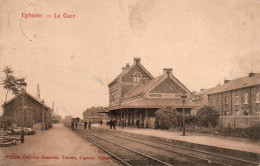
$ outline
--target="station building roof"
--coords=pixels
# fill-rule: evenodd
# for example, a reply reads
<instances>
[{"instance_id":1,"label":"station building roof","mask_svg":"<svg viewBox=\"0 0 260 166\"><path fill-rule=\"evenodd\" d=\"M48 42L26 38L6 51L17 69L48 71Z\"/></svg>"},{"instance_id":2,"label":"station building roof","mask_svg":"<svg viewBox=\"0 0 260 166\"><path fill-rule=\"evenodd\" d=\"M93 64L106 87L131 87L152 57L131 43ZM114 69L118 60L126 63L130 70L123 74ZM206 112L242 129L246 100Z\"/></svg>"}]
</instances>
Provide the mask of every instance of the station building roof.
<instances>
[{"instance_id":1,"label":"station building roof","mask_svg":"<svg viewBox=\"0 0 260 166\"><path fill-rule=\"evenodd\" d=\"M260 85L260 73L250 73L249 76L239 78L232 80L227 81L222 85L218 86L207 94L211 95L209 94L214 94L218 93L225 92L233 90L240 89L252 86Z\"/></svg>"}]
</instances>

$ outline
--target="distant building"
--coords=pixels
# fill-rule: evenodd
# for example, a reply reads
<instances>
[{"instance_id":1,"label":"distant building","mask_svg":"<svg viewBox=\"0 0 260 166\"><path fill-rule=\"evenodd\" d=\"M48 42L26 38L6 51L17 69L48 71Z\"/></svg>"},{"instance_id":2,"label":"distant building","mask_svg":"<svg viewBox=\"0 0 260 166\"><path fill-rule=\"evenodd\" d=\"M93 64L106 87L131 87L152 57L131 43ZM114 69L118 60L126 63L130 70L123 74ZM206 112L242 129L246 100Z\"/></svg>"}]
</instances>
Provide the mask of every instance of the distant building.
<instances>
[{"instance_id":1,"label":"distant building","mask_svg":"<svg viewBox=\"0 0 260 166\"><path fill-rule=\"evenodd\" d=\"M208 93L208 101L209 105L214 107L224 116L231 116L235 114L238 115L260 115L260 73L250 73L249 76L243 77L237 79L231 80L225 80L223 85L217 87L213 90Z\"/></svg>"},{"instance_id":2,"label":"distant building","mask_svg":"<svg viewBox=\"0 0 260 166\"><path fill-rule=\"evenodd\" d=\"M62 121L62 116L58 115L53 113L52 118L53 116L53 123L61 123Z\"/></svg>"},{"instance_id":3,"label":"distant building","mask_svg":"<svg viewBox=\"0 0 260 166\"><path fill-rule=\"evenodd\" d=\"M185 109L186 114L190 114L191 109L194 107L194 103L191 101L192 93L176 78L172 74L172 68L167 68L163 69L163 74L155 78L145 69L141 63L141 58L134 58L134 63L131 67L129 64L122 68L122 72L108 85L109 89L109 114L112 119L123 120L127 123L125 124L131 126L136 126L136 121L139 120L140 122L140 127L149 127L153 128L155 119L154 116L155 111L161 108L169 106L176 108L179 112ZM184 92L187 96L187 99L184 105L181 97Z\"/></svg>"},{"instance_id":4,"label":"distant building","mask_svg":"<svg viewBox=\"0 0 260 166\"><path fill-rule=\"evenodd\" d=\"M208 93L208 105L213 107L223 116L222 120L226 119L227 123L223 123L224 126L228 123L235 126L246 127L258 125L259 127L260 117L260 73L250 73L248 76L239 78L232 80L225 80L223 85L217 87ZM230 117L228 121L228 117ZM238 118L243 117L245 118ZM222 126L222 121L221 124Z\"/></svg>"},{"instance_id":5,"label":"distant building","mask_svg":"<svg viewBox=\"0 0 260 166\"><path fill-rule=\"evenodd\" d=\"M196 114L198 110L204 106L208 106L208 93L209 93L215 89L217 87L213 87L213 88L206 89L202 89L198 92L194 92L193 95L192 101L194 102L195 106L193 110L192 111L193 114Z\"/></svg>"},{"instance_id":6,"label":"distant building","mask_svg":"<svg viewBox=\"0 0 260 166\"><path fill-rule=\"evenodd\" d=\"M93 108L88 108L87 110L83 112L83 120L86 120L87 122L98 123L102 120L104 120L106 116L107 115L105 115L99 112L101 112L106 113L106 111L104 112L104 108L102 107L91 107Z\"/></svg>"},{"instance_id":7,"label":"distant building","mask_svg":"<svg viewBox=\"0 0 260 166\"><path fill-rule=\"evenodd\" d=\"M30 94L28 92L22 91L21 93L8 101L2 105L4 109L3 116L4 120L5 119L11 120L12 125L19 127L24 127L39 128L43 127L45 129L49 129L52 125L52 117L51 108L50 108L46 105L40 101L38 100Z\"/></svg>"}]
</instances>

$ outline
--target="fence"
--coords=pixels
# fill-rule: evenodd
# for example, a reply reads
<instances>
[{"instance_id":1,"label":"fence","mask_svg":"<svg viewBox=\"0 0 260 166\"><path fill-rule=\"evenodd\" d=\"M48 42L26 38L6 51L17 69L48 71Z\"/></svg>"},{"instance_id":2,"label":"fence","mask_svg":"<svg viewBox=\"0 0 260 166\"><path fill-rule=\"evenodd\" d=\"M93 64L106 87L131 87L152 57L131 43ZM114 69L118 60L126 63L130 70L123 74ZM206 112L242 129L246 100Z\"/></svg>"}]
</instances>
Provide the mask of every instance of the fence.
<instances>
[{"instance_id":1,"label":"fence","mask_svg":"<svg viewBox=\"0 0 260 166\"><path fill-rule=\"evenodd\" d=\"M260 116L220 116L219 121L219 125L220 127L229 128L227 127L236 128L241 128L256 127L260 127Z\"/></svg>"}]
</instances>

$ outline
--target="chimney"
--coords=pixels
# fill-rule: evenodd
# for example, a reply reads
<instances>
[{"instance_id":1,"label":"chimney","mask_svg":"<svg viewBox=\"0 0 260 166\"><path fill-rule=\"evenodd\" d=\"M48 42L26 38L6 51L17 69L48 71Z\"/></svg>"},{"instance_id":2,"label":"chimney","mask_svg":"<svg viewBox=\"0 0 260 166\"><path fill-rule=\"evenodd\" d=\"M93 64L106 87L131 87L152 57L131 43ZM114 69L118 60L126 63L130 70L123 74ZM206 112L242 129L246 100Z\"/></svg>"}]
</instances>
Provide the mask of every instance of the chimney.
<instances>
[{"instance_id":1,"label":"chimney","mask_svg":"<svg viewBox=\"0 0 260 166\"><path fill-rule=\"evenodd\" d=\"M230 80L225 79L224 82L224 84L229 82Z\"/></svg>"},{"instance_id":2,"label":"chimney","mask_svg":"<svg viewBox=\"0 0 260 166\"><path fill-rule=\"evenodd\" d=\"M128 63L126 63L126 68L129 68L130 66L130 64Z\"/></svg>"},{"instance_id":3,"label":"chimney","mask_svg":"<svg viewBox=\"0 0 260 166\"><path fill-rule=\"evenodd\" d=\"M164 68L163 71L164 74L168 74L168 75L172 74L172 68Z\"/></svg>"},{"instance_id":4,"label":"chimney","mask_svg":"<svg viewBox=\"0 0 260 166\"><path fill-rule=\"evenodd\" d=\"M134 64L136 64L140 63L141 59L140 57L135 57L134 60Z\"/></svg>"},{"instance_id":5,"label":"chimney","mask_svg":"<svg viewBox=\"0 0 260 166\"><path fill-rule=\"evenodd\" d=\"M123 73L126 69L126 67L122 67L122 71Z\"/></svg>"}]
</instances>

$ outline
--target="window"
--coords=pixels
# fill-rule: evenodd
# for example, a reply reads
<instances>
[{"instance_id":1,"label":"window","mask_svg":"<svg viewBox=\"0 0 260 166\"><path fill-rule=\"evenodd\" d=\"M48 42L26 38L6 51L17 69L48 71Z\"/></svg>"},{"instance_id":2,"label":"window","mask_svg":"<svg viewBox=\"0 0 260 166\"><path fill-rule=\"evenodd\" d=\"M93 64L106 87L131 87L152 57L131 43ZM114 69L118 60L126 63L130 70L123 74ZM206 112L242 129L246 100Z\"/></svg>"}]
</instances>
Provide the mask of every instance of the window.
<instances>
[{"instance_id":1,"label":"window","mask_svg":"<svg viewBox=\"0 0 260 166\"><path fill-rule=\"evenodd\" d=\"M239 97L237 93L235 96L235 105L240 105L238 104L239 102Z\"/></svg>"},{"instance_id":2,"label":"window","mask_svg":"<svg viewBox=\"0 0 260 166\"><path fill-rule=\"evenodd\" d=\"M260 103L260 89L256 94L256 99L255 103Z\"/></svg>"},{"instance_id":3,"label":"window","mask_svg":"<svg viewBox=\"0 0 260 166\"><path fill-rule=\"evenodd\" d=\"M133 82L140 82L142 77L142 76L139 72L135 72L133 76Z\"/></svg>"},{"instance_id":4,"label":"window","mask_svg":"<svg viewBox=\"0 0 260 166\"><path fill-rule=\"evenodd\" d=\"M218 107L220 104L220 98L218 98L217 103Z\"/></svg>"},{"instance_id":5,"label":"window","mask_svg":"<svg viewBox=\"0 0 260 166\"><path fill-rule=\"evenodd\" d=\"M214 103L214 99L211 99L211 105L212 107Z\"/></svg>"},{"instance_id":6,"label":"window","mask_svg":"<svg viewBox=\"0 0 260 166\"><path fill-rule=\"evenodd\" d=\"M244 110L244 115L247 115L245 116L249 115L249 110Z\"/></svg>"},{"instance_id":7,"label":"window","mask_svg":"<svg viewBox=\"0 0 260 166\"><path fill-rule=\"evenodd\" d=\"M228 105L228 99L230 98L226 97L225 98L225 105Z\"/></svg>"},{"instance_id":8,"label":"window","mask_svg":"<svg viewBox=\"0 0 260 166\"><path fill-rule=\"evenodd\" d=\"M249 95L247 91L244 95L244 103L242 104L248 104L248 103L249 97L248 99L249 96L247 95Z\"/></svg>"}]
</instances>

